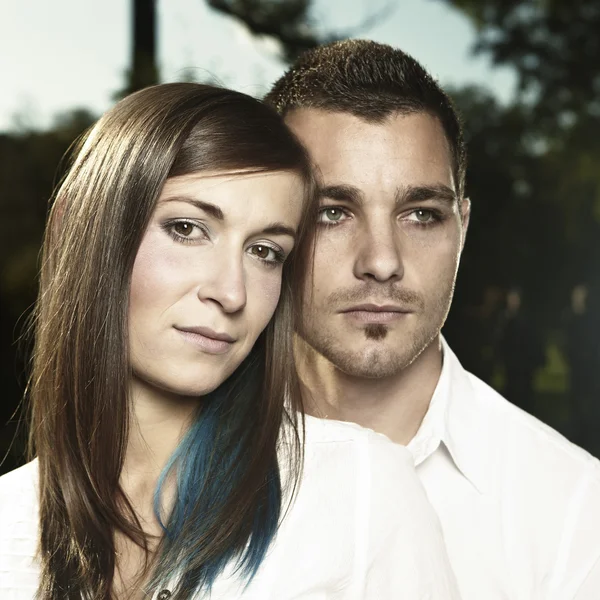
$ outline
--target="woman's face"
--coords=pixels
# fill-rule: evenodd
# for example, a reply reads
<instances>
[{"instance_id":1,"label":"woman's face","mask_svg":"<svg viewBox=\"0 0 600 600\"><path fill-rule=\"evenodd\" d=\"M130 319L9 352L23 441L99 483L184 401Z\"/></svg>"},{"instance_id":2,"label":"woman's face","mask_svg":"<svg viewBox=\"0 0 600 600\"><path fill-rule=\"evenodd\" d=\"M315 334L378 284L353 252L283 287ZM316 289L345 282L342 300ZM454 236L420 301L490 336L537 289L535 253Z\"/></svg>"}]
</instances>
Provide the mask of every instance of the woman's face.
<instances>
[{"instance_id":1,"label":"woman's face","mask_svg":"<svg viewBox=\"0 0 600 600\"><path fill-rule=\"evenodd\" d=\"M300 176L290 172L281 171L261 173L195 173L167 180L137 254L132 275L129 315L130 349L134 377L141 383L173 394L194 396L208 393L227 379L249 353L257 338L272 317L280 295L283 262L294 247L294 236L302 214L303 188Z\"/></svg>"}]
</instances>

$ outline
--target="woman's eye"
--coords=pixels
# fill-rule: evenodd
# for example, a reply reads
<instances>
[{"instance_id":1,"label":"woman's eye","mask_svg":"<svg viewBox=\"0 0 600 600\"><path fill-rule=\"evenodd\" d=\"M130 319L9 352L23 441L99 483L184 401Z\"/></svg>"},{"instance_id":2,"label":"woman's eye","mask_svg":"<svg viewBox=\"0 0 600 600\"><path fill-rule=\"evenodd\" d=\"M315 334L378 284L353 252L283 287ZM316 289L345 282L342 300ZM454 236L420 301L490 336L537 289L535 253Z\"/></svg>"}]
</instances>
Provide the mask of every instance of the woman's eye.
<instances>
[{"instance_id":1,"label":"woman's eye","mask_svg":"<svg viewBox=\"0 0 600 600\"><path fill-rule=\"evenodd\" d=\"M258 246L253 246L253 253L259 258L264 259L262 260L267 259L272 251L272 249L266 246L260 245L256 245Z\"/></svg>"},{"instance_id":2,"label":"woman's eye","mask_svg":"<svg viewBox=\"0 0 600 600\"><path fill-rule=\"evenodd\" d=\"M283 251L274 248L264 244L257 244L251 247L250 251L253 256L264 262L269 263L284 263L285 257Z\"/></svg>"},{"instance_id":3,"label":"woman's eye","mask_svg":"<svg viewBox=\"0 0 600 600\"><path fill-rule=\"evenodd\" d=\"M327 224L336 223L344 219L345 213L343 209L338 207L327 207L319 210L319 222Z\"/></svg>"},{"instance_id":4,"label":"woman's eye","mask_svg":"<svg viewBox=\"0 0 600 600\"><path fill-rule=\"evenodd\" d=\"M184 237L189 237L193 233L194 227L191 223L185 222L178 222L173 225L173 230L178 234Z\"/></svg>"},{"instance_id":5,"label":"woman's eye","mask_svg":"<svg viewBox=\"0 0 600 600\"><path fill-rule=\"evenodd\" d=\"M187 220L174 220L168 222L163 225L164 230L177 242L186 243L194 243L203 240L209 235L202 226Z\"/></svg>"}]
</instances>

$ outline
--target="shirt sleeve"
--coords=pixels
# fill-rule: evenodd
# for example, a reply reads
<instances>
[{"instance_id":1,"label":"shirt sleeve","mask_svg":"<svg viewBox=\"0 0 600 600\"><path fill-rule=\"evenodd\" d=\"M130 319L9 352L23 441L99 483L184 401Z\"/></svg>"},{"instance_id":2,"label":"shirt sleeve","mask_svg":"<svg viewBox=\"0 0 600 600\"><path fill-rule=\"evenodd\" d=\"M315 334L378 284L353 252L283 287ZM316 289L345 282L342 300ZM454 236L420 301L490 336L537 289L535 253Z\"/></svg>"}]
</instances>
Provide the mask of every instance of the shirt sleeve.
<instances>
[{"instance_id":1,"label":"shirt sleeve","mask_svg":"<svg viewBox=\"0 0 600 600\"><path fill-rule=\"evenodd\" d=\"M369 549L363 595L364 600L389 600L403 598L414 600L459 600L460 596L455 578L450 565L439 521L417 476L412 458L405 447L399 446L382 437L372 443L371 454L372 465L371 476L372 504Z\"/></svg>"},{"instance_id":2,"label":"shirt sleeve","mask_svg":"<svg viewBox=\"0 0 600 600\"><path fill-rule=\"evenodd\" d=\"M598 600L600 596L600 463L593 459L587 472L574 491L570 509L565 520L563 540L555 569L555 583L552 598L556 600Z\"/></svg>"}]
</instances>

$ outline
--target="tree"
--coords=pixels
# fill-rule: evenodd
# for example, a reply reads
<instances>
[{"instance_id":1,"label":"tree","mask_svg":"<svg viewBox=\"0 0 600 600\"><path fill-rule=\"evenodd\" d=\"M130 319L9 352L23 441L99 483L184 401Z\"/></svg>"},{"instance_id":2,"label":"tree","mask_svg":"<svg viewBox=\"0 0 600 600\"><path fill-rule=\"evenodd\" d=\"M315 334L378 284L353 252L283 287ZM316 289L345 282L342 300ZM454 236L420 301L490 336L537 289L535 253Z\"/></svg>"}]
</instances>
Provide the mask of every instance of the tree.
<instances>
[{"instance_id":1,"label":"tree","mask_svg":"<svg viewBox=\"0 0 600 600\"><path fill-rule=\"evenodd\" d=\"M131 66L127 74L127 82L125 88L118 95L123 96L148 86L159 83L159 72L157 56L156 11L156 0L132 0L132 45Z\"/></svg>"},{"instance_id":2,"label":"tree","mask_svg":"<svg viewBox=\"0 0 600 600\"><path fill-rule=\"evenodd\" d=\"M2 389L2 402L0 408L0 474L21 463L24 439L18 438L15 444L11 446L16 429L16 420L4 426L15 411L22 396L26 378L29 345L26 341L17 342L23 332L25 322L37 293L37 274L39 266L39 253L49 198L66 165L62 159L74 139L93 123L94 117L86 111L75 110L58 117L53 128L47 131L24 130L8 134L0 134L0 385ZM6 462L2 461L10 446L13 452Z\"/></svg>"},{"instance_id":3,"label":"tree","mask_svg":"<svg viewBox=\"0 0 600 600\"><path fill-rule=\"evenodd\" d=\"M508 65L516 68L519 78L519 88L534 105L538 122L551 129L570 123L583 114L600 115L600 2L596 0L443 0L448 4L460 9L472 19L479 33L475 51L488 53L496 65Z\"/></svg>"},{"instance_id":4,"label":"tree","mask_svg":"<svg viewBox=\"0 0 600 600\"><path fill-rule=\"evenodd\" d=\"M287 62L292 62L303 52L322 44L354 36L358 33L365 31L384 18L395 8L393 0L389 1L381 8L368 15L361 23L349 30L324 33L320 32L310 14L312 0L207 0L208 5L214 9L236 19L245 25L254 36L269 36L279 41L282 47L282 58Z\"/></svg>"},{"instance_id":5,"label":"tree","mask_svg":"<svg viewBox=\"0 0 600 600\"><path fill-rule=\"evenodd\" d=\"M471 222L462 259L453 305L445 330L446 336L466 367L491 383L494 364L489 352L498 340L503 291L515 286L521 290L526 301L527 319L549 339L555 339L561 327L561 316L569 303L570 291L575 284L585 281L593 288L600 286L600 214L600 176L596 167L600 153L600 119L585 118L558 139L540 138L532 108L522 104L507 106L500 105L491 92L474 86L450 91L464 119L469 164L465 191L472 201Z\"/></svg>"},{"instance_id":6,"label":"tree","mask_svg":"<svg viewBox=\"0 0 600 600\"><path fill-rule=\"evenodd\" d=\"M320 32L310 13L313 0L206 0L209 7L242 23L254 36L268 36L278 41L282 49L282 59L287 62L292 62L303 52L321 44L353 36L368 29L385 17L394 9L394 1L390 0L381 8L368 15L361 23L349 30L326 33ZM156 0L132 0L132 63L128 75L126 88L117 95L122 96L159 82L159 72L156 48L157 29L156 8Z\"/></svg>"}]
</instances>

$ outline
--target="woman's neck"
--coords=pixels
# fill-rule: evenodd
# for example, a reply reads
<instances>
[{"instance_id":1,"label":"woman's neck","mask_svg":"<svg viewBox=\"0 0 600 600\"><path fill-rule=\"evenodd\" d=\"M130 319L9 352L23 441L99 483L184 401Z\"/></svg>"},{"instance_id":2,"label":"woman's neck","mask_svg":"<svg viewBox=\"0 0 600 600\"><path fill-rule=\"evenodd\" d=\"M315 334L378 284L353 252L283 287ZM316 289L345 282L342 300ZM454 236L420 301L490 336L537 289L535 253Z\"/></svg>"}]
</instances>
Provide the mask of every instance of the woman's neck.
<instances>
[{"instance_id":1,"label":"woman's neck","mask_svg":"<svg viewBox=\"0 0 600 600\"><path fill-rule=\"evenodd\" d=\"M199 404L199 398L177 396L157 389L135 378L130 386L132 413L124 463L121 476L121 487L137 510L144 516L152 505L154 492L160 475L191 424Z\"/></svg>"},{"instance_id":2,"label":"woman's neck","mask_svg":"<svg viewBox=\"0 0 600 600\"><path fill-rule=\"evenodd\" d=\"M121 532L117 532L115 539L117 555L117 569L115 574L114 591L117 598L138 598L134 590L140 589L147 575L142 568L146 559L152 560L152 556L163 534L162 528L154 513L154 494L161 474L191 424L199 404L199 399L172 395L152 387L135 378L130 387L132 414L124 463L120 479L120 485L136 515L149 544L150 556L145 556L144 551ZM175 494L175 478L171 475L164 481L161 492L162 518L166 519L171 510Z\"/></svg>"}]
</instances>

